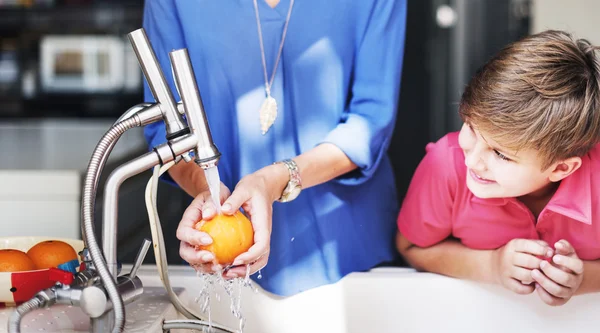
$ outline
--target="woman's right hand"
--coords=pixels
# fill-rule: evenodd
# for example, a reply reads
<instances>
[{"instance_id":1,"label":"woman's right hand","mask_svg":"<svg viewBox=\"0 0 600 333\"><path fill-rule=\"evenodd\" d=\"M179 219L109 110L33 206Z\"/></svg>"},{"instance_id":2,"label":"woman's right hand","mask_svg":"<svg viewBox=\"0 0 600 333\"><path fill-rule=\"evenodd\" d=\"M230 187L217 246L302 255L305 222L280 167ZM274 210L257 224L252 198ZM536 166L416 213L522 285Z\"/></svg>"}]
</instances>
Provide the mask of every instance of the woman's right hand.
<instances>
[{"instance_id":1,"label":"woman's right hand","mask_svg":"<svg viewBox=\"0 0 600 333\"><path fill-rule=\"evenodd\" d=\"M539 269L543 257L551 258L553 254L552 248L545 242L541 240L519 239L513 239L504 246L498 249L493 252L493 272L497 282L506 288L518 294L531 294L535 289L534 282L531 273L533 269Z\"/></svg>"},{"instance_id":2,"label":"woman's right hand","mask_svg":"<svg viewBox=\"0 0 600 333\"><path fill-rule=\"evenodd\" d=\"M196 197L185 211L180 222L175 236L181 241L180 246L180 256L198 271L209 273L218 271L220 267L214 263L215 256L210 252L202 250L197 250L196 246L208 245L212 243L211 237L206 233L199 231L194 228L197 222L203 219L210 219L214 216L216 211L212 203L210 191L205 190ZM220 193L220 205L230 196L230 190L221 182Z\"/></svg>"}]
</instances>

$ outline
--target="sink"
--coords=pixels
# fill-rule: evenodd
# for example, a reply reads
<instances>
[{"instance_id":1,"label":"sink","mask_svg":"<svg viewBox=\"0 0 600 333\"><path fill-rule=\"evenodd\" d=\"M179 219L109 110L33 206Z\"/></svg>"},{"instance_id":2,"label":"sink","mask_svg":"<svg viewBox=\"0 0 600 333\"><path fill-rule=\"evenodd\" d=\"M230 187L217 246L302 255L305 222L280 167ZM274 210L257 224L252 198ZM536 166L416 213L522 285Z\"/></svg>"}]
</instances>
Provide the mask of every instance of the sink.
<instances>
[{"instance_id":1,"label":"sink","mask_svg":"<svg viewBox=\"0 0 600 333\"><path fill-rule=\"evenodd\" d=\"M242 288L241 310L246 320L244 333L295 333L318 332L335 333L394 332L545 332L596 332L600 324L600 294L579 295L562 307L551 307L546 305L534 294L523 296L514 294L500 287L459 280L428 273L421 273L405 268L379 268L368 272L351 274L337 283L313 289L288 298L279 297L264 291L256 285L257 293L248 288ZM154 266L142 266L138 273L144 284L144 294L139 300L126 306L127 315L126 332L162 332L162 320L183 319L169 302ZM22 332L83 332L88 332L89 320L79 308L56 305L48 309L40 309L28 314L23 320ZM197 312L201 310L195 300L202 287L201 280L189 266L169 266L171 282L183 303ZM230 300L222 288L215 286L221 300L211 299L211 317L215 322L233 328L238 328L239 320L233 316L230 310ZM0 309L0 332L4 331L12 308ZM171 330L175 333L184 330Z\"/></svg>"},{"instance_id":2,"label":"sink","mask_svg":"<svg viewBox=\"0 0 600 333\"><path fill-rule=\"evenodd\" d=\"M406 268L379 268L368 272L350 274L338 283L313 289L288 298L279 297L261 290L254 292L248 288L242 289L242 312L247 321L243 333L295 333L318 332L334 333L397 332L556 332L597 332L600 325L600 293L577 296L562 307L551 307L543 303L536 294L523 296L512 293L499 286L488 285L450 278L430 273L422 273ZM184 287L180 297L186 305L199 311L200 305L194 302L201 289L200 279L190 267L173 267L169 269L172 285ZM229 300L222 288L217 287L221 301L211 300L211 316L214 321L232 328L238 328L239 321L231 313ZM146 287L160 285L160 280L152 267L145 267L140 273Z\"/></svg>"}]
</instances>

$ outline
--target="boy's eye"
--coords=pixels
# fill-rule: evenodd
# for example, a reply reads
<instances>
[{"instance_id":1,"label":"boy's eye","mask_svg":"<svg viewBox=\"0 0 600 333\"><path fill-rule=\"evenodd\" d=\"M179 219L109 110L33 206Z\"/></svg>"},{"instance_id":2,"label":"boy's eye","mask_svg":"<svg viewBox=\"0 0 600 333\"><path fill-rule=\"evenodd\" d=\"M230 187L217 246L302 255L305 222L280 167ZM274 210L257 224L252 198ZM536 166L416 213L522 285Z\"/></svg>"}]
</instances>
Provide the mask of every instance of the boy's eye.
<instances>
[{"instance_id":1,"label":"boy's eye","mask_svg":"<svg viewBox=\"0 0 600 333\"><path fill-rule=\"evenodd\" d=\"M505 161L511 161L511 159L507 157L503 154L497 150L495 149L494 148L494 153L501 159Z\"/></svg>"}]
</instances>

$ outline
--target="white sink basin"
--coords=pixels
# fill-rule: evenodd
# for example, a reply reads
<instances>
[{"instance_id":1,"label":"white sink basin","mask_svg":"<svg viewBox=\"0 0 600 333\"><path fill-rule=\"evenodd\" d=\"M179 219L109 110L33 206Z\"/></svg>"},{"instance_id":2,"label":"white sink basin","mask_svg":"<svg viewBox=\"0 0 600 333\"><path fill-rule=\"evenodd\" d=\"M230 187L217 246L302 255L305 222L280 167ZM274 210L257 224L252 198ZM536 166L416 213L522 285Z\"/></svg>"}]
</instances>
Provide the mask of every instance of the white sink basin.
<instances>
[{"instance_id":1,"label":"white sink basin","mask_svg":"<svg viewBox=\"0 0 600 333\"><path fill-rule=\"evenodd\" d=\"M535 294L522 296L511 293L500 287L479 284L401 268L380 268L367 273L353 273L338 283L318 288L287 298L278 297L260 290L256 293L247 288L242 289L242 312L246 320L244 333L295 333L318 332L334 333L461 332L597 332L600 325L600 294L577 296L563 307L550 307L541 302ZM169 302L154 266L143 266L138 273L144 284L145 292L141 299L127 306L127 321L126 332L162 332L162 320L182 319ZM27 315L23 320L22 332L75 332L88 331L89 321L79 309L62 306L54 306L49 309L37 310ZM196 312L200 312L200 305L194 302L202 287L201 280L190 267L176 266L169 269L172 285L176 287L182 301ZM230 312L230 300L221 287L217 286L220 302L213 297L211 304L211 315L214 322L233 328L238 328L239 322ZM8 318L12 309L0 309L0 332L5 332ZM184 330L172 330L173 333Z\"/></svg>"},{"instance_id":2,"label":"white sink basin","mask_svg":"<svg viewBox=\"0 0 600 333\"><path fill-rule=\"evenodd\" d=\"M298 333L315 332L340 333L391 332L551 332L597 332L600 325L600 294L577 296L562 307L551 307L543 303L536 294L524 296L514 294L500 287L468 282L428 273L418 273L411 269L399 268L380 268L367 273L353 273L338 283L318 288L287 298L277 297L262 291L255 293L247 288L242 291L242 309L246 322L244 333ZM171 284L185 288L181 295L182 301L196 310L201 307L194 301L201 289L200 279L190 267L174 267L170 269ZM221 302L211 301L212 320L229 327L237 328L239 321L231 314L229 299L220 287ZM160 279L153 273L155 268L145 267L140 274L146 286L160 285Z\"/></svg>"}]
</instances>

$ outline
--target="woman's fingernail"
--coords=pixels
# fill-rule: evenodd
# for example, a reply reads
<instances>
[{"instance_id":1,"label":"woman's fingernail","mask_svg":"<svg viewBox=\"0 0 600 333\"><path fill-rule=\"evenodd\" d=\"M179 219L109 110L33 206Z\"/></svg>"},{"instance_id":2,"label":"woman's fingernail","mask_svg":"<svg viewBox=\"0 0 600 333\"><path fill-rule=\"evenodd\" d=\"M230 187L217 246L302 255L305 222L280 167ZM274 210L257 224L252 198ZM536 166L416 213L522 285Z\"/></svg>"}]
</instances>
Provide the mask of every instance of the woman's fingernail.
<instances>
[{"instance_id":1,"label":"woman's fingernail","mask_svg":"<svg viewBox=\"0 0 600 333\"><path fill-rule=\"evenodd\" d=\"M547 267L548 263L547 261L542 261L540 264L540 266L542 269Z\"/></svg>"},{"instance_id":2,"label":"woman's fingernail","mask_svg":"<svg viewBox=\"0 0 600 333\"><path fill-rule=\"evenodd\" d=\"M243 263L242 260L236 259L232 264L232 266L237 266L242 264Z\"/></svg>"},{"instance_id":3,"label":"woman's fingernail","mask_svg":"<svg viewBox=\"0 0 600 333\"><path fill-rule=\"evenodd\" d=\"M532 276L535 277L540 277L541 275L541 273L536 269L535 268L532 272Z\"/></svg>"},{"instance_id":4,"label":"woman's fingernail","mask_svg":"<svg viewBox=\"0 0 600 333\"><path fill-rule=\"evenodd\" d=\"M200 239L200 242L205 245L208 245L212 243L212 239L210 237L206 236L202 236Z\"/></svg>"},{"instance_id":5,"label":"woman's fingernail","mask_svg":"<svg viewBox=\"0 0 600 333\"><path fill-rule=\"evenodd\" d=\"M213 211L213 209L211 208L207 208L203 210L203 215L206 216L212 215Z\"/></svg>"},{"instance_id":6,"label":"woman's fingernail","mask_svg":"<svg viewBox=\"0 0 600 333\"><path fill-rule=\"evenodd\" d=\"M548 258L552 257L553 253L554 252L550 249L549 248L546 254L546 255Z\"/></svg>"},{"instance_id":7,"label":"woman's fingernail","mask_svg":"<svg viewBox=\"0 0 600 333\"><path fill-rule=\"evenodd\" d=\"M232 207L231 208L231 204L227 203L226 203L222 206L222 210L225 211L230 211Z\"/></svg>"},{"instance_id":8,"label":"woman's fingernail","mask_svg":"<svg viewBox=\"0 0 600 333\"><path fill-rule=\"evenodd\" d=\"M202 255L202 259L204 262L208 262L213 260L214 258L215 257L211 254L209 253Z\"/></svg>"}]
</instances>

